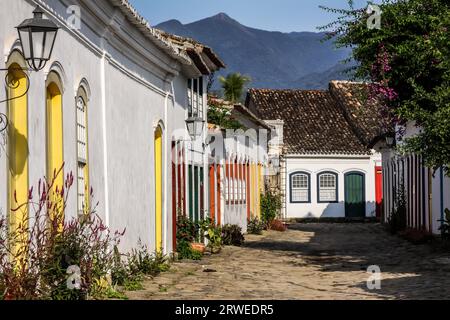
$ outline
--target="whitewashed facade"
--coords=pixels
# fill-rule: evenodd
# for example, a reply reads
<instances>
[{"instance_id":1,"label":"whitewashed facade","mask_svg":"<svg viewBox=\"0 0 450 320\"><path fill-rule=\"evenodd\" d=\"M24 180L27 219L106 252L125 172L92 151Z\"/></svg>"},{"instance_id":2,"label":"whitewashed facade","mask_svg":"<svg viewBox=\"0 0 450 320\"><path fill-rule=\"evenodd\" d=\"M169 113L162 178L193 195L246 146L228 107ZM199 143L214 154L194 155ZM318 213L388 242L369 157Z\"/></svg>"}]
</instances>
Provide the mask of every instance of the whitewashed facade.
<instances>
[{"instance_id":1,"label":"whitewashed facade","mask_svg":"<svg viewBox=\"0 0 450 320\"><path fill-rule=\"evenodd\" d=\"M329 90L286 90L250 89L247 99L247 107L266 122L274 127L272 138L269 144L270 174L267 180L271 189L281 194L283 206L281 216L286 219L325 218L381 218L382 198L381 153L368 147L369 141L376 137L377 127L376 119L372 115L372 110L364 110L365 114L361 116L362 105L355 91L366 89L364 84L338 81L332 81Z\"/></svg>"},{"instance_id":2,"label":"whitewashed facade","mask_svg":"<svg viewBox=\"0 0 450 320\"><path fill-rule=\"evenodd\" d=\"M45 12L45 17L57 23L60 28L51 60L42 71L30 73L30 89L26 98L26 140L25 168L15 175L25 177L30 189L33 185L36 191L38 181L47 174L48 160L46 98L49 83L54 83L60 89L62 117L62 157L65 164L64 173L73 172L76 181L88 181L95 194L95 201L99 201L98 213L111 230L127 230L122 244L124 251L134 248L140 239L151 250L157 250L159 240L166 253L173 250L172 179L172 142L175 137L182 140L183 147L189 150L189 157L200 166L205 166L207 159L203 146L206 135L206 129L196 143L192 142L186 133L180 139L180 132L185 132L186 120L189 115L188 79L198 79L206 89L206 78L184 51L172 43L149 25L126 1L108 0L72 0L0 0L0 7L9 9L0 11L0 51L2 55L0 68L7 68L14 62L25 69L25 63L21 56L16 26L29 17L38 3ZM11 193L10 183L11 167L9 163L11 154L16 152L13 145L6 143L0 157L0 208L4 214L9 212ZM155 212L156 194L155 137L157 131L161 133L161 203L162 218L158 223ZM76 182L66 210L66 219L80 211L80 200L83 196L83 189ZM72 5L80 7L80 28L72 28L73 11L67 9ZM201 101L202 115L206 117L206 91L195 95ZM1 104L0 111L8 115L11 107L7 104ZM0 101L6 96L5 90L0 90ZM84 167L89 167L87 176L82 178ZM11 122L9 130L14 130L15 123ZM156 231L157 225L162 224L160 232ZM86 149L80 152L84 143Z\"/></svg>"},{"instance_id":3,"label":"whitewashed facade","mask_svg":"<svg viewBox=\"0 0 450 320\"><path fill-rule=\"evenodd\" d=\"M445 170L442 167L435 170L425 166L421 157L413 154L406 155L402 155L386 145L386 141L380 139L375 147L379 149L382 154L383 167L384 209L384 220L387 224L392 213L397 208L398 198L401 194L400 190L403 189L404 197L406 204L406 222L408 228L424 231L437 235L441 233L440 228L443 223L442 221L445 217L445 209L450 208L450 178L445 174ZM420 128L416 127L414 123L410 122L406 127L403 134L403 138L407 138L418 134ZM397 138L397 145L401 145L403 139Z\"/></svg>"},{"instance_id":4,"label":"whitewashed facade","mask_svg":"<svg viewBox=\"0 0 450 320\"><path fill-rule=\"evenodd\" d=\"M376 167L381 166L381 154L375 153L371 155L286 155L284 162L285 182L284 189L285 199L284 218L347 218L345 201L346 197L345 188L345 178L347 174L357 172L364 176L365 215L361 217L376 218ZM292 194L295 192L293 177L297 173L308 173L308 186L304 189L310 194L303 199L297 198ZM321 184L327 187L320 187L322 175L328 174L334 175L333 181L327 183L323 180Z\"/></svg>"}]
</instances>

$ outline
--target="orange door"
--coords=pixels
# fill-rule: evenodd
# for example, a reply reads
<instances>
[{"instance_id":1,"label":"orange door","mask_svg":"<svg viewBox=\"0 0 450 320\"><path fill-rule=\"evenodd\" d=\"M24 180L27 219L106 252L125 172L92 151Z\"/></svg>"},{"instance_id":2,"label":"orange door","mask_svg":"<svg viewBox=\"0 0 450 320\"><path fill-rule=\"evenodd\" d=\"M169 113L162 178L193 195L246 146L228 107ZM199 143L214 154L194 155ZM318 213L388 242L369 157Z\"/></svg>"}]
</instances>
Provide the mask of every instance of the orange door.
<instances>
[{"instance_id":1,"label":"orange door","mask_svg":"<svg viewBox=\"0 0 450 320\"><path fill-rule=\"evenodd\" d=\"M376 167L376 214L377 218L381 218L382 217L383 199L383 182L382 167Z\"/></svg>"}]
</instances>

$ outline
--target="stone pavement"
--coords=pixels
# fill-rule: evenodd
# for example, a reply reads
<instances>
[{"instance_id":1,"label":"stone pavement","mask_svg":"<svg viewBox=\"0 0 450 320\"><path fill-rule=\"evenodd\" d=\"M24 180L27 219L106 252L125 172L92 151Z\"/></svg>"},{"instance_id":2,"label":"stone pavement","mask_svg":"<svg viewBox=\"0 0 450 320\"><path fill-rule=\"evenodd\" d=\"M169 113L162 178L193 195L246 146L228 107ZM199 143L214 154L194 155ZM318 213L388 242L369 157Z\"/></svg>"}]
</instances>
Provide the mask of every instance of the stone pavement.
<instances>
[{"instance_id":1,"label":"stone pavement","mask_svg":"<svg viewBox=\"0 0 450 320\"><path fill-rule=\"evenodd\" d=\"M247 236L246 245L240 248L227 247L218 255L209 256L200 262L175 262L170 271L145 282L145 290L128 293L129 299L160 299L181 300L196 299L262 300L335 299L341 300L362 299L450 299L450 254L429 245L416 246L395 236L390 235L379 224L294 224L287 233L267 232L262 236ZM372 265L378 265L382 272L381 290L368 290L367 285L368 276L367 268Z\"/></svg>"}]
</instances>

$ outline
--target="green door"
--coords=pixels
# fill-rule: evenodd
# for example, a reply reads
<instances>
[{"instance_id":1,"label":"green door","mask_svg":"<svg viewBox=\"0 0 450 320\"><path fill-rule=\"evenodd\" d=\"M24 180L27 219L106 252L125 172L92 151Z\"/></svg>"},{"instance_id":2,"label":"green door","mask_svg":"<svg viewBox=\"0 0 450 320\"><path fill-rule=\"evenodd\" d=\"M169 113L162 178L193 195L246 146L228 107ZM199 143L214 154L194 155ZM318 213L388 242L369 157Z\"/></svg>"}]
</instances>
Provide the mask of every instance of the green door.
<instances>
[{"instance_id":1,"label":"green door","mask_svg":"<svg viewBox=\"0 0 450 320\"><path fill-rule=\"evenodd\" d=\"M364 218L366 209L365 196L365 174L358 172L352 172L345 175L345 203L346 217L351 218Z\"/></svg>"},{"instance_id":2,"label":"green door","mask_svg":"<svg viewBox=\"0 0 450 320\"><path fill-rule=\"evenodd\" d=\"M199 211L199 167L195 165L194 170L194 215L194 220L195 222L199 222L200 218Z\"/></svg>"},{"instance_id":3,"label":"green door","mask_svg":"<svg viewBox=\"0 0 450 320\"><path fill-rule=\"evenodd\" d=\"M194 218L194 209L193 190L193 167L194 166L190 165L188 167L188 181L189 187L188 185L189 193L189 217L193 222Z\"/></svg>"}]
</instances>

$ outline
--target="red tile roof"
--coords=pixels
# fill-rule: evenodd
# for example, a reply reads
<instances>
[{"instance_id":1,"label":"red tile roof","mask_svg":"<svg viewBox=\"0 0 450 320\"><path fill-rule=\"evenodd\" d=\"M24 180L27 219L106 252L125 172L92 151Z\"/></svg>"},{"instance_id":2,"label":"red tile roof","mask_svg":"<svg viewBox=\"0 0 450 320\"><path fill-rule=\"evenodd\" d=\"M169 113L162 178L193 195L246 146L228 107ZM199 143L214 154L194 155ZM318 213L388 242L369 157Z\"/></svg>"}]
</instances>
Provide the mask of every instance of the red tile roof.
<instances>
[{"instance_id":1,"label":"red tile roof","mask_svg":"<svg viewBox=\"0 0 450 320\"><path fill-rule=\"evenodd\" d=\"M376 120L372 116L374 109L367 111L365 117L358 116L356 112L359 102L349 89L352 85L333 82L329 91L309 90L282 90L260 89L249 89L246 106L263 120L283 120L285 124L284 133L284 141L286 152L290 154L370 154L367 141L377 130Z\"/></svg>"},{"instance_id":2,"label":"red tile roof","mask_svg":"<svg viewBox=\"0 0 450 320\"><path fill-rule=\"evenodd\" d=\"M330 84L329 90L337 101L339 105L344 111L344 115L350 125L362 142L366 145L371 145L375 139L383 135L384 129L388 127L388 124L383 122L379 114L377 106L368 99L368 84L345 81L332 81Z\"/></svg>"}]
</instances>

